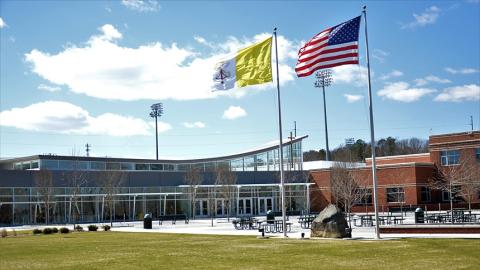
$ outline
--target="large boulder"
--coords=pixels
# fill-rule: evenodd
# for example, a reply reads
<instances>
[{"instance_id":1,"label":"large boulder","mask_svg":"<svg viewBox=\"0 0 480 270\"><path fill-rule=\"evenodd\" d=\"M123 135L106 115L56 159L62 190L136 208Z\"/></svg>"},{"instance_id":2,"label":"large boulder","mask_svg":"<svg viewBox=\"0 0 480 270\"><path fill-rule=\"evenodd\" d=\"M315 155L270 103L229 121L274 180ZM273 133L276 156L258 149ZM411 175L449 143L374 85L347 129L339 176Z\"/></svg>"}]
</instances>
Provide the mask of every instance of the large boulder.
<instances>
[{"instance_id":1,"label":"large boulder","mask_svg":"<svg viewBox=\"0 0 480 270\"><path fill-rule=\"evenodd\" d=\"M330 203L326 208L322 210L318 217L317 216L311 225L311 237L334 238L342 238L351 237L351 232L348 226L347 220L346 220L344 215L338 207Z\"/></svg>"}]
</instances>

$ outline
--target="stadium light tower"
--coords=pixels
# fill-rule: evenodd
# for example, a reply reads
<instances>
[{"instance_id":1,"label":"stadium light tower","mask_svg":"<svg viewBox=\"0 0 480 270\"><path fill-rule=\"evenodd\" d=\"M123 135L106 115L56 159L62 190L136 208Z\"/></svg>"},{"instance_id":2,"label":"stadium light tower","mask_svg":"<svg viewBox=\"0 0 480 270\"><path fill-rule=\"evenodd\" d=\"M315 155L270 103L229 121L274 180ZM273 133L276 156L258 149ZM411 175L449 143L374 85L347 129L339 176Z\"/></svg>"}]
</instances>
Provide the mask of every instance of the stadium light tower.
<instances>
[{"instance_id":1,"label":"stadium light tower","mask_svg":"<svg viewBox=\"0 0 480 270\"><path fill-rule=\"evenodd\" d=\"M331 85L332 81L332 75L330 70L322 70L316 73L316 75L317 80L316 80L314 86L318 88L322 87L323 92L324 114L325 129L326 147L326 160L330 162L330 155L328 139L327 118L326 104L325 91L325 87L327 87Z\"/></svg>"},{"instance_id":2,"label":"stadium light tower","mask_svg":"<svg viewBox=\"0 0 480 270\"><path fill-rule=\"evenodd\" d=\"M160 116L162 116L163 112L163 104L161 103L157 103L152 105L151 104L151 109L150 116L153 118L155 118L155 122L156 138L156 160L158 160L158 126L157 121Z\"/></svg>"}]
</instances>

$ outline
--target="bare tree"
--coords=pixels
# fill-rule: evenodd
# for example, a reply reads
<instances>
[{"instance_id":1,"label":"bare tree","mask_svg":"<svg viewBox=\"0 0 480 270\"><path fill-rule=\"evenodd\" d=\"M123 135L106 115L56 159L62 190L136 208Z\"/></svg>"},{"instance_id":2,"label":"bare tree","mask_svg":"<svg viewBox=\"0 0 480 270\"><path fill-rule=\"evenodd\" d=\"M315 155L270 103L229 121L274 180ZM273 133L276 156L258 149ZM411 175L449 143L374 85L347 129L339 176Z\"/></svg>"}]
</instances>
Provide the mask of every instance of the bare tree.
<instances>
[{"instance_id":1,"label":"bare tree","mask_svg":"<svg viewBox=\"0 0 480 270\"><path fill-rule=\"evenodd\" d=\"M45 207L45 223L48 224L50 219L50 214L51 204L54 200L54 196L53 179L52 172L48 170L40 170L35 176L35 184L42 203Z\"/></svg>"},{"instance_id":2,"label":"bare tree","mask_svg":"<svg viewBox=\"0 0 480 270\"><path fill-rule=\"evenodd\" d=\"M78 204L80 199L81 189L87 182L87 171L82 169L81 164L79 160L75 159L73 162L73 168L71 172L67 174L64 174L64 178L68 184L71 190L69 206L69 223L73 222L73 226L75 229L76 221L80 218L81 212L80 208ZM72 157L76 156L72 150ZM72 211L73 213L73 219L72 216ZM73 206L73 211L71 210Z\"/></svg>"},{"instance_id":3,"label":"bare tree","mask_svg":"<svg viewBox=\"0 0 480 270\"><path fill-rule=\"evenodd\" d=\"M461 169L463 172L461 173L462 177L460 177L457 181L460 186L457 194L465 199L468 204L469 210L471 210L471 204L473 200L477 197L480 191L480 165L474 160L473 155L465 158L461 161L463 164Z\"/></svg>"},{"instance_id":4,"label":"bare tree","mask_svg":"<svg viewBox=\"0 0 480 270\"><path fill-rule=\"evenodd\" d=\"M120 186L122 185L124 181L126 176L124 172L120 171L112 170L101 171L96 180L98 185L102 190L105 195L104 200L105 204L109 210L110 222L110 226L113 227L113 212L115 201L115 196L119 191Z\"/></svg>"},{"instance_id":5,"label":"bare tree","mask_svg":"<svg viewBox=\"0 0 480 270\"><path fill-rule=\"evenodd\" d=\"M435 165L434 173L428 180L430 186L434 189L440 190L448 193L449 197L451 217L451 222L454 223L453 202L461 192L463 186L464 191L467 195L475 189L475 185L473 185L479 181L475 178L476 170L471 167L476 165L466 157L459 161L459 163L446 166L439 166Z\"/></svg>"},{"instance_id":6,"label":"bare tree","mask_svg":"<svg viewBox=\"0 0 480 270\"><path fill-rule=\"evenodd\" d=\"M188 169L185 176L185 182L188 186L188 189L190 201L190 205L192 218L195 218L195 203L197 194L197 190L198 186L202 184L203 180L203 176L201 175L200 170L199 168L195 168L191 167L193 168Z\"/></svg>"},{"instance_id":7,"label":"bare tree","mask_svg":"<svg viewBox=\"0 0 480 270\"><path fill-rule=\"evenodd\" d=\"M365 198L368 193L368 189L365 181L361 178L359 173L354 172L354 168L350 167L348 163L336 162L331 170L331 191L335 201L336 205L344 209L348 216L349 220L349 225L351 228L351 220L350 216L351 212L351 208L357 203Z\"/></svg>"},{"instance_id":8,"label":"bare tree","mask_svg":"<svg viewBox=\"0 0 480 270\"><path fill-rule=\"evenodd\" d=\"M218 185L219 192L221 196L225 203L225 207L227 210L227 219L229 222L231 203L233 199L233 195L235 194L237 179L237 175L231 170L229 166L225 165L216 167L216 176L215 185Z\"/></svg>"}]
</instances>

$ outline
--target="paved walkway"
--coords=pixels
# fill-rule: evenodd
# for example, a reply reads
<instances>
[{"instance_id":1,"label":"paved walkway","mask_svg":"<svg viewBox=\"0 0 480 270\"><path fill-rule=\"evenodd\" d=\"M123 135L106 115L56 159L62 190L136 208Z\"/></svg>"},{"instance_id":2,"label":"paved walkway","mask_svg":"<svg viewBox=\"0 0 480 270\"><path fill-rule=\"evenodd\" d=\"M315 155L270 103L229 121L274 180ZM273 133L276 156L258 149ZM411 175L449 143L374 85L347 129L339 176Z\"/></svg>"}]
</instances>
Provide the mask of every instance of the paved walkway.
<instances>
[{"instance_id":1,"label":"paved walkway","mask_svg":"<svg viewBox=\"0 0 480 270\"><path fill-rule=\"evenodd\" d=\"M190 220L188 225L183 221L179 221L174 225L169 221L164 221L163 225L159 225L158 221L154 221L151 229L143 229L143 222L114 223L112 231L127 232L169 233L194 234L223 235L235 235L258 236L262 234L256 230L236 230L230 220L230 222L225 218L214 219L212 227L212 219L202 219ZM380 236L384 239L411 238L473 238L480 239L480 234L383 234ZM375 227L357 227L353 226L352 231L352 239L359 240L371 240L375 239ZM310 229L303 229L298 222L298 217L289 217L292 224L292 229L287 234L289 238L301 238L301 233L305 233L306 238L310 238ZM42 228L48 226L35 226L27 225L29 226L7 227L7 230L15 229L16 230L30 230L34 228ZM413 224L413 215L407 215L404 224ZM266 233L266 236L273 237L283 237L283 233ZM72 225L56 225L51 227L66 227L73 229ZM80 224L86 230L89 224ZM110 223L104 223L95 225L99 226Z\"/></svg>"}]
</instances>

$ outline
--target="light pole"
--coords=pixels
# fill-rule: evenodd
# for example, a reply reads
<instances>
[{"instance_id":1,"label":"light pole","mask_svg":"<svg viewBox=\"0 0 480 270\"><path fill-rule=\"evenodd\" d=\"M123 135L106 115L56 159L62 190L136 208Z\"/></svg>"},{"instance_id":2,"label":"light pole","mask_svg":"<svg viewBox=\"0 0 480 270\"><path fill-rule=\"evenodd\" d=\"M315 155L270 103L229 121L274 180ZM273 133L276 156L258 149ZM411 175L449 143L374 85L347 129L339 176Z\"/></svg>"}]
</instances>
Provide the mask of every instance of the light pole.
<instances>
[{"instance_id":1,"label":"light pole","mask_svg":"<svg viewBox=\"0 0 480 270\"><path fill-rule=\"evenodd\" d=\"M150 116L153 118L155 118L156 142L156 160L158 160L158 126L157 121L159 116L160 117L163 113L163 104L161 103L158 103L151 105L151 109Z\"/></svg>"},{"instance_id":2,"label":"light pole","mask_svg":"<svg viewBox=\"0 0 480 270\"><path fill-rule=\"evenodd\" d=\"M316 79L314 86L318 88L322 88L323 92L324 114L325 129L326 147L326 160L330 162L330 155L328 139L327 118L326 104L325 91L325 87L326 87L330 86L332 82L332 78L331 71L329 70L322 70L316 73L316 75L317 81Z\"/></svg>"}]
</instances>

